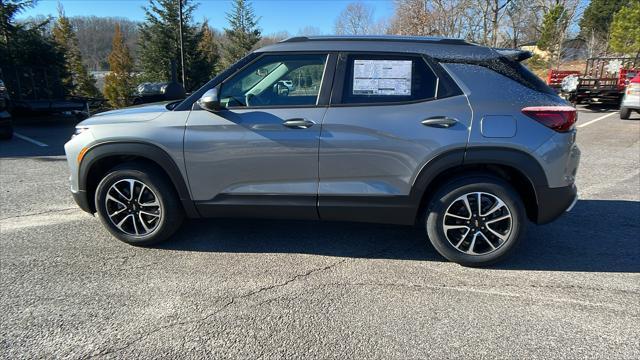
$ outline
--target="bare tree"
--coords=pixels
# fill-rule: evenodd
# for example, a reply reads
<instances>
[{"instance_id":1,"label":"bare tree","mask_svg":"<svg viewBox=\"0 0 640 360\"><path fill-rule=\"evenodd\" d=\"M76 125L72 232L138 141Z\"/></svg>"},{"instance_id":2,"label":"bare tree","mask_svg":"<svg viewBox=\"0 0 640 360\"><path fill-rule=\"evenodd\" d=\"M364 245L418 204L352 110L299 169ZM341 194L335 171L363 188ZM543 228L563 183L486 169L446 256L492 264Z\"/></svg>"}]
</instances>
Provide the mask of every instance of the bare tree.
<instances>
[{"instance_id":1,"label":"bare tree","mask_svg":"<svg viewBox=\"0 0 640 360\"><path fill-rule=\"evenodd\" d=\"M348 4L346 8L339 15L335 22L334 30L337 35L356 35L371 34L374 29L373 8L361 2L353 2Z\"/></svg>"},{"instance_id":2,"label":"bare tree","mask_svg":"<svg viewBox=\"0 0 640 360\"><path fill-rule=\"evenodd\" d=\"M539 29L536 22L537 21L535 11L531 5L529 0L513 0L505 9L504 25L502 28L502 37L504 41L502 46L517 48L523 44L537 41L539 37Z\"/></svg>"},{"instance_id":3,"label":"bare tree","mask_svg":"<svg viewBox=\"0 0 640 360\"><path fill-rule=\"evenodd\" d=\"M389 28L389 32L402 35L441 36L464 38L468 38L473 37L476 29L471 13L472 8L478 0L396 0L396 6L395 13Z\"/></svg>"},{"instance_id":4,"label":"bare tree","mask_svg":"<svg viewBox=\"0 0 640 360\"><path fill-rule=\"evenodd\" d=\"M321 34L321 32L320 28L313 26L306 26L303 28L299 29L298 34L300 36L316 36Z\"/></svg>"}]
</instances>

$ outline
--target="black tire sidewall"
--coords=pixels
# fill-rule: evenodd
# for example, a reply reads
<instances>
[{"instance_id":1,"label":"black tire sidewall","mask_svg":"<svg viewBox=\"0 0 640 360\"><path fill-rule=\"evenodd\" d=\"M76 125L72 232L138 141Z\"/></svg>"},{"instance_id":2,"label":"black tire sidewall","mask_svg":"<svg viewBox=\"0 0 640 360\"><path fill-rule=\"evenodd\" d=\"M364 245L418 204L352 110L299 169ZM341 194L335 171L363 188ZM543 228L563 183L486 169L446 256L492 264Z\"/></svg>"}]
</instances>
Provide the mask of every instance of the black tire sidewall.
<instances>
[{"instance_id":1,"label":"black tire sidewall","mask_svg":"<svg viewBox=\"0 0 640 360\"><path fill-rule=\"evenodd\" d=\"M95 193L95 201L97 214L101 222L113 236L120 240L133 245L151 245L165 240L175 232L179 227L183 218L182 210L173 187L168 183L163 174L152 168L141 165L121 165L111 170L100 182ZM133 179L141 181L153 191L157 197L162 207L163 215L157 228L149 234L142 236L134 236L121 232L111 221L107 215L105 205L105 199L109 188L115 183L124 179Z\"/></svg>"},{"instance_id":2,"label":"black tire sidewall","mask_svg":"<svg viewBox=\"0 0 640 360\"><path fill-rule=\"evenodd\" d=\"M481 176L456 179L443 186L434 196L427 210L426 217L426 227L429 240L438 252L448 260L467 266L487 266L502 260L510 254L520 241L527 221L524 206L518 194L508 183L501 179L487 176ZM512 215L512 231L505 244L495 251L484 255L471 255L460 252L448 241L444 233L443 223L444 215L448 207L454 200L463 195L472 192L483 192L495 195L505 203Z\"/></svg>"},{"instance_id":3,"label":"black tire sidewall","mask_svg":"<svg viewBox=\"0 0 640 360\"><path fill-rule=\"evenodd\" d=\"M631 113L631 109L629 108L621 107L620 110L620 118L626 120L630 118Z\"/></svg>"}]
</instances>

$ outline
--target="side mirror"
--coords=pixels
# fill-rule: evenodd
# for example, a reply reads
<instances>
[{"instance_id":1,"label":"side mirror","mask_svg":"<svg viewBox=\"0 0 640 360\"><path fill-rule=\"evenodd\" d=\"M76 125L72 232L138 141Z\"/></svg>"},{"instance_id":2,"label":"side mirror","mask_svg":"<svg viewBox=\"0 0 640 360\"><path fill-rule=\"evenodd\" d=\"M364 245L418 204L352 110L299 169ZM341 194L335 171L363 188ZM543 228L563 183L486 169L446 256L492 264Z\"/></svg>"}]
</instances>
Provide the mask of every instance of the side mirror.
<instances>
[{"instance_id":1,"label":"side mirror","mask_svg":"<svg viewBox=\"0 0 640 360\"><path fill-rule=\"evenodd\" d=\"M196 103L203 109L211 112L215 112L221 109L220 101L218 95L218 86L205 92L201 98Z\"/></svg>"}]
</instances>

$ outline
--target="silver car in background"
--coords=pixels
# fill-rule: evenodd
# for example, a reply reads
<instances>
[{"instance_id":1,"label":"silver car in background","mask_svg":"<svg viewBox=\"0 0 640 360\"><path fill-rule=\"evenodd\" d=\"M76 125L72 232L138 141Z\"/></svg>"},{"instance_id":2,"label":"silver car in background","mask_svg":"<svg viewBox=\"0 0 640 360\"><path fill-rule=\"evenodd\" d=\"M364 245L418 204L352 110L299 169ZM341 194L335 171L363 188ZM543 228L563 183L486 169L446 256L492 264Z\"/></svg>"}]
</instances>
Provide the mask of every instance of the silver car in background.
<instances>
[{"instance_id":1,"label":"silver car in background","mask_svg":"<svg viewBox=\"0 0 640 360\"><path fill-rule=\"evenodd\" d=\"M580 155L575 142L576 111L519 62L531 55L525 51L485 48L456 39L384 36L380 37L297 37L254 51L181 102L123 109L99 114L78 124L75 135L65 146L71 173L71 191L80 208L96 215L116 238L135 245L149 245L169 238L180 227L183 217L235 217L357 221L421 226L437 251L451 261L470 266L488 265L504 258L519 243L528 220L540 224L550 222L572 207L578 197L574 183ZM284 90L282 80L299 79L294 90Z\"/></svg>"}]
</instances>

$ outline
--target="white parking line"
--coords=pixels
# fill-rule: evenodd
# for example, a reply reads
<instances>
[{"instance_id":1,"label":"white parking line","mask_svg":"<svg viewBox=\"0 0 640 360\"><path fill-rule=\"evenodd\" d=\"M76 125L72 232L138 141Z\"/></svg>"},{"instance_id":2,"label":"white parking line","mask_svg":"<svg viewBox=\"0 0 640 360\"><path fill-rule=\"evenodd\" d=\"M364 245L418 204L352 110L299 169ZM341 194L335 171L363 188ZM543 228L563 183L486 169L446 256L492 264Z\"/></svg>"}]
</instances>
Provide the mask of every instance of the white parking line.
<instances>
[{"instance_id":1,"label":"white parking line","mask_svg":"<svg viewBox=\"0 0 640 360\"><path fill-rule=\"evenodd\" d=\"M21 139L34 144L41 147L48 147L48 145L39 141L36 140L20 134L14 132L14 136L15 136Z\"/></svg>"},{"instance_id":2,"label":"white parking line","mask_svg":"<svg viewBox=\"0 0 640 360\"><path fill-rule=\"evenodd\" d=\"M606 118L612 115L617 114L617 112L612 112L587 122L583 124L577 126L577 128L581 128L589 125Z\"/></svg>"}]
</instances>

